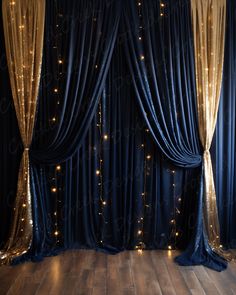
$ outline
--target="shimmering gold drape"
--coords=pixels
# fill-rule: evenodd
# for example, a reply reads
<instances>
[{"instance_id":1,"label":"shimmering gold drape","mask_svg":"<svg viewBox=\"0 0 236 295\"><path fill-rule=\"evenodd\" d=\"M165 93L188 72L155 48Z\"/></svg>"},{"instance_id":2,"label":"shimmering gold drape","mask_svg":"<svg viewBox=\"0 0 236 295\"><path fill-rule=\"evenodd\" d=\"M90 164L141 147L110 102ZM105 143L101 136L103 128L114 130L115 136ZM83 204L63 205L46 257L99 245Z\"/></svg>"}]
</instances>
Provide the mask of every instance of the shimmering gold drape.
<instances>
[{"instance_id":1,"label":"shimmering gold drape","mask_svg":"<svg viewBox=\"0 0 236 295\"><path fill-rule=\"evenodd\" d=\"M3 262L9 262L13 258L26 252L30 248L32 237L32 223L31 200L30 185L29 162L29 149L32 139L35 117L41 69L43 41L45 10L45 0L2 0L2 7L4 31L8 66L12 92L17 118L24 149L19 171L17 192L15 204L13 220L9 239L3 250L0 257Z\"/></svg>"},{"instance_id":2,"label":"shimmering gold drape","mask_svg":"<svg viewBox=\"0 0 236 295\"><path fill-rule=\"evenodd\" d=\"M214 182L212 169L211 156L209 151L214 133L217 117L219 103L222 78L223 61L224 53L225 28L226 8L226 0L191 0L191 5L193 32L194 39L195 57L196 84L197 88L197 103L199 127L200 137L204 150L203 160L204 164L204 171L205 187L204 194L205 198L204 202L205 206L204 214L205 224L208 235L209 241L212 246L216 250L220 248L219 235L219 225Z\"/></svg>"}]
</instances>

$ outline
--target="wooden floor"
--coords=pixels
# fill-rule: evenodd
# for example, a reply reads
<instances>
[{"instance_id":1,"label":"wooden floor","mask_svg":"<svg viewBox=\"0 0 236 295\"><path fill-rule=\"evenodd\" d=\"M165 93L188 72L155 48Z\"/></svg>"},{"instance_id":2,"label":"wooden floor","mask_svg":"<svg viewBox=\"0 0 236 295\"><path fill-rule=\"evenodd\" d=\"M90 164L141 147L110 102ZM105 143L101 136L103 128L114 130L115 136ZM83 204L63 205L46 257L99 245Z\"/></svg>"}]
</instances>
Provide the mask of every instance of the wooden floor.
<instances>
[{"instance_id":1,"label":"wooden floor","mask_svg":"<svg viewBox=\"0 0 236 295\"><path fill-rule=\"evenodd\" d=\"M173 262L173 257L179 253L172 251L144 251L142 255L138 254L137 251L128 251L115 255L108 255L90 250L72 250L55 257L45 258L42 262L36 263L27 263L12 267L8 266L0 266L0 295L23 295L32 294L43 295L78 294L91 295L116 295L120 294L129 295L136 295L177 294L181 295L190 294L199 295L204 294L221 295L236 294L236 262L231 262L227 270L220 273L210 270L201 266L189 267L180 267Z\"/></svg>"}]
</instances>

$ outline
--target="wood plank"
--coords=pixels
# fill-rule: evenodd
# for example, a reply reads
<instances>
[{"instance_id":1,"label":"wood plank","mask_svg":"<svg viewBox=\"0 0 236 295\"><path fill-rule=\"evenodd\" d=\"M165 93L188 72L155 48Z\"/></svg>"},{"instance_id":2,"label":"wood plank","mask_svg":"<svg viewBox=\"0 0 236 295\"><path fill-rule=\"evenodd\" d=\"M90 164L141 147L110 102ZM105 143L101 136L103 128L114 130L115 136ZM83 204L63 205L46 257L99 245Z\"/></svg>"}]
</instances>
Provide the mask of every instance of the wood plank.
<instances>
[{"instance_id":1,"label":"wood plank","mask_svg":"<svg viewBox=\"0 0 236 295\"><path fill-rule=\"evenodd\" d=\"M226 270L222 272L217 272L213 270L206 268L205 269L205 270L208 274L210 278L211 278L219 293L220 293L223 295L234 295L234 292L229 288L227 280L224 279L226 278L224 274L224 273L228 271Z\"/></svg>"},{"instance_id":2,"label":"wood plank","mask_svg":"<svg viewBox=\"0 0 236 295\"><path fill-rule=\"evenodd\" d=\"M131 257L131 267L133 275L134 282L135 288L135 294L138 295L144 294L147 295L151 295L156 294L154 295L162 294L161 289L154 270L152 265L150 265L150 252L148 251L143 251L143 254L141 255L136 251L134 251L130 253Z\"/></svg>"},{"instance_id":3,"label":"wood plank","mask_svg":"<svg viewBox=\"0 0 236 295\"><path fill-rule=\"evenodd\" d=\"M212 280L209 276L204 267L202 266L195 266L194 268L194 272L200 283L202 287L206 294L211 295L220 295L220 293L219 291Z\"/></svg>"},{"instance_id":4,"label":"wood plank","mask_svg":"<svg viewBox=\"0 0 236 295\"><path fill-rule=\"evenodd\" d=\"M179 269L177 264L174 262L173 261L173 257L177 256L177 251L165 251L168 253L162 253L163 257L164 257L164 261L166 265L172 284L178 292L179 294L184 295L189 295L191 294L183 277Z\"/></svg>"},{"instance_id":5,"label":"wood plank","mask_svg":"<svg viewBox=\"0 0 236 295\"><path fill-rule=\"evenodd\" d=\"M191 294L195 295L205 295L205 293L199 281L194 272L193 267L186 267L179 266L180 271L191 293Z\"/></svg>"},{"instance_id":6,"label":"wood plank","mask_svg":"<svg viewBox=\"0 0 236 295\"><path fill-rule=\"evenodd\" d=\"M164 254L160 252L156 251L150 251L151 257L150 263L152 263L153 267L155 272L163 295L176 295L176 293L173 285L172 284L168 270L166 265L163 259Z\"/></svg>"}]
</instances>

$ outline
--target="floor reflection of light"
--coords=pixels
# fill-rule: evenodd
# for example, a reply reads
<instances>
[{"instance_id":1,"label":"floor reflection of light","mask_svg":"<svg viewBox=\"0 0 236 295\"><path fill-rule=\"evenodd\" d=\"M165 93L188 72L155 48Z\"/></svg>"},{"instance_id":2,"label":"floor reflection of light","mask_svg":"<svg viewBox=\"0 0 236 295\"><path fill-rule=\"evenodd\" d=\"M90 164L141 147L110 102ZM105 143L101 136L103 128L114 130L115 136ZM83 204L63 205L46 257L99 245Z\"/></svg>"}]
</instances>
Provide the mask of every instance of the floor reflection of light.
<instances>
[{"instance_id":1,"label":"floor reflection of light","mask_svg":"<svg viewBox=\"0 0 236 295\"><path fill-rule=\"evenodd\" d=\"M170 257L172 257L172 251L170 250L168 250L168 257L172 258Z\"/></svg>"},{"instance_id":2,"label":"floor reflection of light","mask_svg":"<svg viewBox=\"0 0 236 295\"><path fill-rule=\"evenodd\" d=\"M54 257L52 265L52 275L54 283L58 283L59 279L60 281L61 275L61 263L58 256L57 258L59 259L54 259L56 258Z\"/></svg>"}]
</instances>

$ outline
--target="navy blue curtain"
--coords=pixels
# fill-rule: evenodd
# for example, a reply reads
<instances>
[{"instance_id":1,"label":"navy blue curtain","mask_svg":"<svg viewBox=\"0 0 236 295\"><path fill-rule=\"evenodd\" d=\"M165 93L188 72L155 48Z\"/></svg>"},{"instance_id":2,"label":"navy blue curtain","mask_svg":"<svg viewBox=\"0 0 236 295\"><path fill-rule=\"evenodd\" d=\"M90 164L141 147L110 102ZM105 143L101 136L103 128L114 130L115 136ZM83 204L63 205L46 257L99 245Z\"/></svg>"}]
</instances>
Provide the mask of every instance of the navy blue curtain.
<instances>
[{"instance_id":1,"label":"navy blue curtain","mask_svg":"<svg viewBox=\"0 0 236 295\"><path fill-rule=\"evenodd\" d=\"M126 46L127 58L138 101L145 120L158 147L173 164L182 167L198 167L202 162L201 156L202 150L199 144L196 105L194 57L190 12L190 2L177 1L173 2L167 2L147 0L142 2L138 5L133 2L128 2L125 11L125 31L127 31ZM210 249L205 232L202 213L204 186L203 169L200 174L196 226L193 237L187 249L181 256L177 257L176 261L183 265L201 264L219 270L226 268L226 262Z\"/></svg>"},{"instance_id":2,"label":"navy blue curtain","mask_svg":"<svg viewBox=\"0 0 236 295\"><path fill-rule=\"evenodd\" d=\"M73 248L91 248L114 254L125 249L134 249L141 244L147 249L165 248L186 245L189 235L189 221L193 225L185 216L194 215L195 208L183 201L187 192L193 195L197 184L195 171L185 170L175 167L162 156L157 150L136 103L135 94L127 66L123 44L123 35L121 32L118 37L104 89L97 109L86 136L77 152L65 162L49 166L41 165L34 165L32 172L32 188L36 197L34 203L34 239L31 252L21 259L29 259L37 260L45 256L55 254L64 249ZM101 168L102 180L95 172ZM55 115L53 108L50 114L49 118ZM53 235L57 228L59 236ZM50 191L56 187L58 192ZM59 164L61 171L56 171ZM102 170L100 164L101 159L103 163ZM175 238L178 231L179 239ZM142 195L145 191L145 201ZM50 126L50 119L46 121ZM137 234L142 230L142 235Z\"/></svg>"},{"instance_id":3,"label":"navy blue curtain","mask_svg":"<svg viewBox=\"0 0 236 295\"><path fill-rule=\"evenodd\" d=\"M31 172L32 179L34 230L34 238L30 253L20 260L32 259L36 260L69 248L91 248L110 253L115 253L124 249L134 249L140 245L147 249L186 248L196 230L199 219L201 200L197 192L201 174L201 167L192 168L175 166L160 149L151 131L157 132L152 121L145 120L137 96L137 74L133 85L131 69L127 62L125 45L127 34L124 30L124 14L121 23L106 81L102 77L108 69L109 62L103 55L105 48L111 48L112 27L105 24L104 42L97 47L97 20L101 27L104 22L112 22L115 31L119 10L117 1L101 1L101 10L96 1L47 1L47 9L43 69L38 111L38 117L31 154L33 165ZM163 12L159 11L159 3L149 1L140 9L152 8L161 18L155 19L154 26L159 27L155 34L162 38L158 42L158 81L161 75L168 77L167 81L158 82L158 88L160 100L166 97L166 103L161 106L167 111L176 100L176 109L187 114L186 107L191 117L182 116L175 118L175 113L171 114L165 127L170 134L167 138L175 143L183 142L183 150L196 152L198 138L193 129L196 123L194 102L195 94L189 3L179 1L168 6L169 1L164 2L166 6ZM236 232L233 226L236 217L235 192L235 68L235 3L228 2L226 46L222 94L216 133L212 148L221 230L222 243L227 247L236 247ZM22 148L10 89L1 23L0 30L0 81L5 81L0 84L0 201L1 219L0 244L7 240L14 200L18 169ZM87 78L80 76L81 84L77 85L82 50L89 47L88 37L93 36L90 53L85 50L81 66L84 71L86 56L90 58ZM147 69L147 81L154 92L152 69L150 67L150 55L146 55L143 63ZM96 103L80 118L76 112L83 110L82 105L78 105L79 100L86 105L92 100ZM200 244L197 253L203 252L203 262L219 270L223 268L206 261L205 245ZM135 26L136 16L130 13L131 30ZM148 34L143 35L143 46L148 50ZM81 93L84 81L89 101ZM190 105L182 107L181 101L186 101L188 96ZM172 127L179 131L174 139L171 132ZM94 28L82 38L84 30L89 30L90 24ZM96 83L99 96L92 95ZM96 170L102 170L102 179L96 174ZM98 62L104 60L103 71ZM170 59L173 64L173 72L170 71ZM194 138L195 144L186 141ZM109 5L117 5L117 9L109 10L114 7ZM168 49L171 40L172 52ZM135 10L137 3L129 9ZM74 30L73 23L79 24ZM145 23L145 13L141 22ZM92 57L97 50L97 58ZM176 49L180 56L174 54ZM200 234L201 241L205 241ZM179 42L183 39L186 43Z\"/></svg>"},{"instance_id":4,"label":"navy blue curtain","mask_svg":"<svg viewBox=\"0 0 236 295\"><path fill-rule=\"evenodd\" d=\"M236 232L235 227L236 217L235 213L236 207L236 135L236 56L236 2L228 0L227 3L226 29L225 46L225 51L223 75L221 97L215 135L212 145L213 164L214 168L216 189L220 222L222 244L226 245L229 248L236 248Z\"/></svg>"},{"instance_id":5,"label":"navy blue curtain","mask_svg":"<svg viewBox=\"0 0 236 295\"><path fill-rule=\"evenodd\" d=\"M103 89L110 63L119 23L121 5L120 1L105 1L98 0L94 1L48 1L46 8L45 37L44 46L44 54L41 89L38 115L37 122L39 126L36 136L34 137L30 154L32 161L50 164L64 161L74 153L83 139L94 115L98 101ZM56 114L53 118L48 118L45 114L52 98L56 100L54 107L52 106ZM46 120L51 119L51 128L45 129Z\"/></svg>"}]
</instances>

